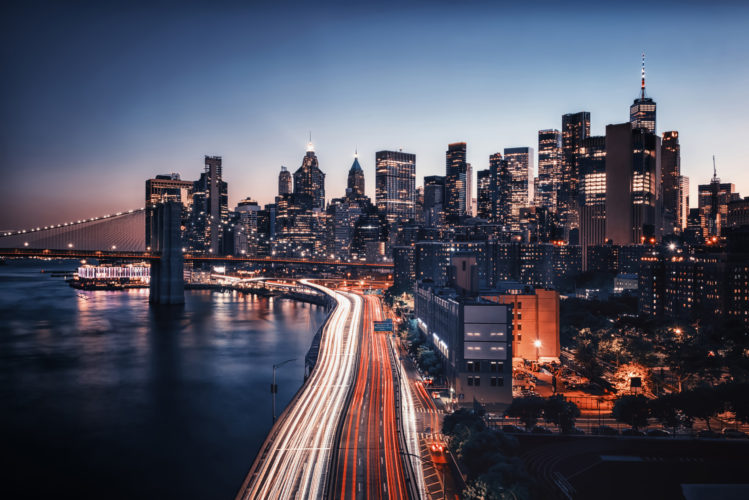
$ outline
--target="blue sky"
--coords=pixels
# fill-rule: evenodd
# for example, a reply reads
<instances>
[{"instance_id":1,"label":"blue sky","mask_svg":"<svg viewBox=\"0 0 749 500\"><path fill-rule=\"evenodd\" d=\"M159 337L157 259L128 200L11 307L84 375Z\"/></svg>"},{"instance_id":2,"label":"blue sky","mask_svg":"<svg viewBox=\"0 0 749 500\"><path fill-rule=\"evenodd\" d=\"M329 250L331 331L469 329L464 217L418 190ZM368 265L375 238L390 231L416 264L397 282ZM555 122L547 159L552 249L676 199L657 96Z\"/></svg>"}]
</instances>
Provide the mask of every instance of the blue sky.
<instances>
[{"instance_id":1,"label":"blue sky","mask_svg":"<svg viewBox=\"0 0 749 500\"><path fill-rule=\"evenodd\" d=\"M466 141L473 169L487 168L489 155L506 147L537 146L537 130L560 127L562 113L590 110L593 135L603 135L606 124L627 121L629 106L639 91L640 51L647 51L647 91L658 102L658 131L680 130L683 174L690 176L692 191L711 177L711 155L716 154L719 176L749 196L749 171L745 149L749 103L749 9L728 3L662 2L656 7L629 2L620 7L604 2L541 2L519 5L463 1L423 3L287 3L248 5L159 2L150 7L78 2L73 9L59 4L27 3L5 8L2 23L2 102L0 106L0 164L5 181L0 186L0 229L56 223L143 206L144 179L160 173L180 172L185 179L198 178L204 154L223 155L231 206L248 195L264 203L272 201L281 164L294 170L300 165L310 129L324 173L328 198L342 196L355 147L365 170L368 194L374 196L374 154L376 150L400 148L417 155L417 186L425 175L444 174L444 153L449 142Z\"/></svg>"}]
</instances>

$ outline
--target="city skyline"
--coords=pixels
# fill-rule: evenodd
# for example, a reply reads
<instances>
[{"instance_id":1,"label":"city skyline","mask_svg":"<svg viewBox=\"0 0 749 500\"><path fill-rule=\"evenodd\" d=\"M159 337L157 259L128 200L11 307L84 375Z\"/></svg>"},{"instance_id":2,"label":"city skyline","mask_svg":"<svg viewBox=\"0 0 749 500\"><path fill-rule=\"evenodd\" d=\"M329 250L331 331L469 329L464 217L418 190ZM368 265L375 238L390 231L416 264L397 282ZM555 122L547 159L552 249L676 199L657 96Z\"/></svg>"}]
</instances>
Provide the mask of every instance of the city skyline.
<instances>
[{"instance_id":1,"label":"city skyline","mask_svg":"<svg viewBox=\"0 0 749 500\"><path fill-rule=\"evenodd\" d=\"M91 8L72 16L50 9L26 17L3 36L12 36L33 23L55 27L36 42L2 56L11 69L3 92L14 97L3 105L4 139L0 159L8 182L3 183L1 230L58 223L142 206L142 179L175 171L187 180L199 174L203 155L222 155L231 208L247 196L268 204L276 194L279 168L298 169L310 131L326 180L326 199L342 196L355 149L365 174L368 195L374 197L376 150L403 150L417 156L416 185L423 185L424 176L444 174L444 150L448 143L467 141L467 160L476 172L487 168L489 155L513 147L536 147L538 130L561 128L561 114L590 111L592 136L603 136L606 125L627 122L631 102L640 95L640 52L646 51L647 95L658 103L658 131L679 130L683 174L691 178L690 204L695 207L697 185L709 182L715 153L720 177L744 191L749 181L742 154L740 107L731 104L746 101L748 70L739 64L749 40L740 30L740 8L724 5L708 11L690 3L674 14L676 21L663 27L667 12L659 7L633 31L643 36L632 37L626 22L636 13L612 7L594 14L579 12L593 39L609 35L613 46L548 56L540 48L563 35L563 29L551 22L556 8L529 10L534 22L522 31L508 23L502 13L523 14L520 8L494 8L481 4L454 17L472 27L446 41L437 36L451 19L445 5L405 9L398 19L390 19L384 10L322 8L314 12L299 6L291 15L295 21L309 16L309 24L283 23L276 34L287 41L270 50L243 54L239 48L261 35L247 35L249 24L279 17L281 11L230 8L209 14L226 29L201 46L187 38L203 12L199 6L177 14L165 28L159 24L169 12L131 8L116 12ZM50 37L62 29L78 33L63 40L53 54L43 53ZM137 23L146 24L143 41L127 47L122 39ZM378 72L384 63L405 67L399 77L381 79ZM356 30L356 41L345 49L336 44L337 37ZM707 19L722 25L720 35L697 29ZM166 60L168 68L147 79L141 75ZM412 35L398 34L409 22L416 23ZM386 26L396 34L386 40L377 29ZM507 44L519 32L526 44ZM121 28L105 33L115 17ZM116 61L101 51L115 48ZM548 71L554 72L553 85L544 77ZM90 47L93 39L102 41L100 49ZM603 26L602 20L615 18L620 21ZM90 79L86 64L97 70ZM732 79L719 78L730 68ZM82 51L81 63L70 59ZM303 69L303 84L295 75ZM44 193L45 204L34 202ZM201 62L212 63L200 72Z\"/></svg>"}]
</instances>

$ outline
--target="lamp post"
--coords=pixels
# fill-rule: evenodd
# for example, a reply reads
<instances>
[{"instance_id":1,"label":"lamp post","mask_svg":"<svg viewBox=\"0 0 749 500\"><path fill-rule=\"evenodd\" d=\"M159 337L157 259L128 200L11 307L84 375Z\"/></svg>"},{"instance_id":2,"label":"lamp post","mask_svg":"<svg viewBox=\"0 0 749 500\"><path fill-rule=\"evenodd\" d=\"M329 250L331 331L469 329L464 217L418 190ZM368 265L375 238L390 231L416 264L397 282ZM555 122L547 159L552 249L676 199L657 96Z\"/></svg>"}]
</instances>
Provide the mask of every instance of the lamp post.
<instances>
[{"instance_id":1,"label":"lamp post","mask_svg":"<svg viewBox=\"0 0 749 500\"><path fill-rule=\"evenodd\" d=\"M536 349L536 361L539 362L540 356L540 349L542 345L542 343L539 338L534 341L534 345Z\"/></svg>"},{"instance_id":2,"label":"lamp post","mask_svg":"<svg viewBox=\"0 0 749 500\"><path fill-rule=\"evenodd\" d=\"M276 395L278 388L276 381L276 369L288 363L297 360L295 359L290 359L277 364L272 365L273 371L273 380L271 385L272 401L272 420L275 424L276 416Z\"/></svg>"}]
</instances>

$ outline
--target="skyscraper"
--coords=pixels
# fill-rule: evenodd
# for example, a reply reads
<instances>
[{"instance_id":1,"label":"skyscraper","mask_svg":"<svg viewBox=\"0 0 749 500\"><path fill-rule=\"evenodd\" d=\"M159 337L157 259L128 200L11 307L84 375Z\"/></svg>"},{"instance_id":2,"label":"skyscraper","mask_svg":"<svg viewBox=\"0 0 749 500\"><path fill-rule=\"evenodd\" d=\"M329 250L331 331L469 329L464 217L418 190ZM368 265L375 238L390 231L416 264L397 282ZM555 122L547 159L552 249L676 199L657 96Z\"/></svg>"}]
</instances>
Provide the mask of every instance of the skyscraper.
<instances>
[{"instance_id":1,"label":"skyscraper","mask_svg":"<svg viewBox=\"0 0 749 500\"><path fill-rule=\"evenodd\" d=\"M632 122L606 126L606 158L605 162L606 180L606 199L605 203L606 219L606 238L619 245L640 244L646 239L660 236L659 231L662 226L662 216L660 192L660 137L642 128L633 129Z\"/></svg>"},{"instance_id":2,"label":"skyscraper","mask_svg":"<svg viewBox=\"0 0 749 500\"><path fill-rule=\"evenodd\" d=\"M561 183L558 194L558 211L560 223L564 230L564 237L568 242L576 243L574 235L579 227L579 216L577 204L579 173L579 164L580 150L583 140L590 135L590 112L582 111L577 113L562 115L562 150Z\"/></svg>"},{"instance_id":3,"label":"skyscraper","mask_svg":"<svg viewBox=\"0 0 749 500\"><path fill-rule=\"evenodd\" d=\"M466 197L467 170L466 153L466 143L463 142L449 144L446 154L446 199L445 210L446 218L451 221L455 221L466 214L468 203Z\"/></svg>"},{"instance_id":4,"label":"skyscraper","mask_svg":"<svg viewBox=\"0 0 749 500\"><path fill-rule=\"evenodd\" d=\"M325 174L320 170L317 158L315 154L313 145L310 141L301 165L294 174L294 182L293 193L299 197L307 197L303 203L307 208L314 209L325 209Z\"/></svg>"},{"instance_id":5,"label":"skyscraper","mask_svg":"<svg viewBox=\"0 0 749 500\"><path fill-rule=\"evenodd\" d=\"M189 209L192 203L192 193L194 186L194 182L181 180L180 175L176 173L165 175L158 175L153 179L146 180L145 191L145 205L146 211L145 226L146 230L145 239L145 243L147 248L151 246L151 241L152 237L151 225L155 208L159 204L168 201L176 201L182 203L183 207L183 219Z\"/></svg>"},{"instance_id":6,"label":"skyscraper","mask_svg":"<svg viewBox=\"0 0 749 500\"><path fill-rule=\"evenodd\" d=\"M677 225L679 229L683 231L687 226L689 213L690 209L689 204L689 177L681 175L679 177L679 202L677 214Z\"/></svg>"},{"instance_id":7,"label":"skyscraper","mask_svg":"<svg viewBox=\"0 0 749 500\"><path fill-rule=\"evenodd\" d=\"M424 179L424 201L423 205L424 213L424 222L427 227L434 227L444 224L445 179L445 176L426 176Z\"/></svg>"},{"instance_id":8,"label":"skyscraper","mask_svg":"<svg viewBox=\"0 0 749 500\"><path fill-rule=\"evenodd\" d=\"M583 271L587 271L587 248L596 245L600 245L605 242L606 222L606 136L596 136L583 139L580 151L580 182L579 187L580 239Z\"/></svg>"},{"instance_id":9,"label":"skyscraper","mask_svg":"<svg viewBox=\"0 0 749 500\"><path fill-rule=\"evenodd\" d=\"M728 203L739 196L735 191L735 184L721 182L717 175L717 170L714 162L714 174L709 185L698 185L698 204L700 220L700 224L704 238L725 236L724 231L727 226Z\"/></svg>"},{"instance_id":10,"label":"skyscraper","mask_svg":"<svg viewBox=\"0 0 749 500\"><path fill-rule=\"evenodd\" d=\"M510 176L510 204L511 224L514 231L519 230L519 214L521 209L528 206L532 203L534 197L533 193L534 175L534 152L533 148L528 147L504 148L504 159L507 164L507 169Z\"/></svg>"},{"instance_id":11,"label":"skyscraper","mask_svg":"<svg viewBox=\"0 0 749 500\"><path fill-rule=\"evenodd\" d=\"M188 234L188 242L193 251L218 254L220 249L221 238L223 227L228 221L228 192L227 183L222 180L222 156L205 156L205 169L199 180L194 182L193 193L192 213Z\"/></svg>"},{"instance_id":12,"label":"skyscraper","mask_svg":"<svg viewBox=\"0 0 749 500\"><path fill-rule=\"evenodd\" d=\"M490 169L486 169L477 171L477 217L482 219L489 220L492 218L492 194L491 171Z\"/></svg>"},{"instance_id":13,"label":"skyscraper","mask_svg":"<svg viewBox=\"0 0 749 500\"><path fill-rule=\"evenodd\" d=\"M470 216L474 216L473 197L473 169L471 164L467 162L466 167L466 182L465 187L466 211L466 215Z\"/></svg>"},{"instance_id":14,"label":"skyscraper","mask_svg":"<svg viewBox=\"0 0 749 500\"><path fill-rule=\"evenodd\" d=\"M285 166L281 166L281 170L279 174L278 185L278 195L291 194L293 190L292 181L292 176Z\"/></svg>"},{"instance_id":15,"label":"skyscraper","mask_svg":"<svg viewBox=\"0 0 749 500\"><path fill-rule=\"evenodd\" d=\"M358 152L355 155L354 161L349 171L348 176L347 188L355 195L361 196L365 196L365 180L363 171L358 161Z\"/></svg>"},{"instance_id":16,"label":"skyscraper","mask_svg":"<svg viewBox=\"0 0 749 500\"><path fill-rule=\"evenodd\" d=\"M643 52L642 57L641 82L641 89L640 96L636 99L630 107L630 121L635 129L642 128L654 134L656 133L656 102L651 98L646 97L645 92L645 56Z\"/></svg>"},{"instance_id":17,"label":"skyscraper","mask_svg":"<svg viewBox=\"0 0 749 500\"><path fill-rule=\"evenodd\" d=\"M663 134L661 149L661 182L663 193L663 199L664 221L666 225L666 231L670 233L675 227L681 228L681 224L677 221L679 214L680 190L680 149L678 131L668 131Z\"/></svg>"},{"instance_id":18,"label":"skyscraper","mask_svg":"<svg viewBox=\"0 0 749 500\"><path fill-rule=\"evenodd\" d=\"M378 151L376 155L376 206L380 213L384 214L389 224L401 223L414 218L415 200L415 155L398 151Z\"/></svg>"},{"instance_id":19,"label":"skyscraper","mask_svg":"<svg viewBox=\"0 0 749 500\"><path fill-rule=\"evenodd\" d=\"M505 225L510 224L512 179L508 167L507 161L503 158L501 153L496 153L489 156L491 190L492 194L492 215L490 221Z\"/></svg>"},{"instance_id":20,"label":"skyscraper","mask_svg":"<svg viewBox=\"0 0 749 500\"><path fill-rule=\"evenodd\" d=\"M538 201L539 205L553 212L557 212L557 193L561 183L562 155L561 151L562 145L562 135L558 130L552 129L538 131L538 192L536 198Z\"/></svg>"}]
</instances>

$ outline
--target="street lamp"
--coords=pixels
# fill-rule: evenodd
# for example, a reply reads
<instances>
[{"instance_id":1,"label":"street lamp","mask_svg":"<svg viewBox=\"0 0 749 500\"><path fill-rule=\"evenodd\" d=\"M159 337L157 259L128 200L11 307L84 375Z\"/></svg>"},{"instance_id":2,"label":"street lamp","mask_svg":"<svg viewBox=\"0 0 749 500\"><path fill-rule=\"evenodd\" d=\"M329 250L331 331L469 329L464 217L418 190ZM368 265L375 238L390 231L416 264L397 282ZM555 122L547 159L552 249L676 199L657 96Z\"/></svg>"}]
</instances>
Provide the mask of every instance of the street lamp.
<instances>
[{"instance_id":1,"label":"street lamp","mask_svg":"<svg viewBox=\"0 0 749 500\"><path fill-rule=\"evenodd\" d=\"M538 362L540 358L539 351L542 345L542 342L539 340L541 339L536 339L533 344L536 349L536 361Z\"/></svg>"},{"instance_id":2,"label":"street lamp","mask_svg":"<svg viewBox=\"0 0 749 500\"><path fill-rule=\"evenodd\" d=\"M276 369L286 364L296 360L297 359L290 359L273 365L273 381L271 385L272 401L272 417L273 423L275 423L276 417L276 395L278 388L276 381Z\"/></svg>"}]
</instances>

